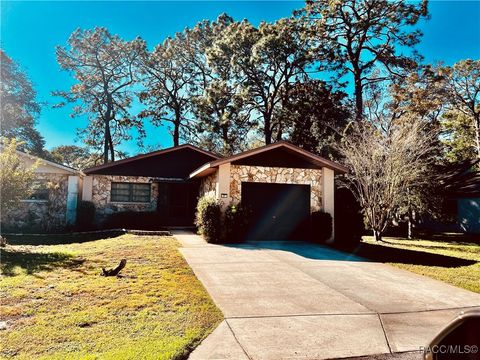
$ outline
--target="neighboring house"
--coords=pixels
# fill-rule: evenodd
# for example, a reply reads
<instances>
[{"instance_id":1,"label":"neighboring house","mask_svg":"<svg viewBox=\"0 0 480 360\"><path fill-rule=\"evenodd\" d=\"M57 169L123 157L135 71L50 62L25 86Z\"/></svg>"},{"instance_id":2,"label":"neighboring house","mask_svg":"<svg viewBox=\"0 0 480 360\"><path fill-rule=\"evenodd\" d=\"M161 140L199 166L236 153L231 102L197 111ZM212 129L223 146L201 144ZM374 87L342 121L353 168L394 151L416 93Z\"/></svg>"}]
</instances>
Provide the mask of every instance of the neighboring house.
<instances>
[{"instance_id":1,"label":"neighboring house","mask_svg":"<svg viewBox=\"0 0 480 360\"><path fill-rule=\"evenodd\" d=\"M251 208L256 220L253 237L260 239L273 238L278 239L291 238L299 224L307 218L312 211L323 210L334 216L334 173L346 173L346 168L339 164L328 160L285 142L279 142L224 158L190 145L183 145L125 159L84 170L83 193L82 199L91 201L95 204L98 223L114 212L129 210L140 211L158 211L169 225L192 225L198 196L208 195L217 199L224 209L229 205L241 203Z\"/></svg>"},{"instance_id":2,"label":"neighboring house","mask_svg":"<svg viewBox=\"0 0 480 360\"><path fill-rule=\"evenodd\" d=\"M28 230L49 231L63 229L66 225L75 223L77 203L80 194L81 178L79 171L69 167L36 157L32 155L17 151L17 152L26 168L32 167L36 162L38 165L35 169L35 179L32 184L33 191L29 197L21 201L17 208L11 211L7 214L2 214L2 227L7 231L19 231Z\"/></svg>"},{"instance_id":3,"label":"neighboring house","mask_svg":"<svg viewBox=\"0 0 480 360\"><path fill-rule=\"evenodd\" d=\"M454 230L469 233L476 233L480 234L480 171L478 170L480 165L480 160L470 161L452 166L445 171L446 175L445 184L445 193L449 201L450 205L449 209L455 219Z\"/></svg>"}]
</instances>

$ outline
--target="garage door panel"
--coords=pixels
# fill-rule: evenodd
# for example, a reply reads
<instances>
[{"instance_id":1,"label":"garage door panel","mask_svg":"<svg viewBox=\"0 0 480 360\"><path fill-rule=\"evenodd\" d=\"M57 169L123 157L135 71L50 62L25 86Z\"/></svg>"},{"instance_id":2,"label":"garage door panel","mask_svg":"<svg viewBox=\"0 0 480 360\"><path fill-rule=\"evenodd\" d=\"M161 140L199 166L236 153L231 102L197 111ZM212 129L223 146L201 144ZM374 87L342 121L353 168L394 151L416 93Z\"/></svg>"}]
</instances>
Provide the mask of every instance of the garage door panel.
<instances>
[{"instance_id":1,"label":"garage door panel","mask_svg":"<svg viewBox=\"0 0 480 360\"><path fill-rule=\"evenodd\" d=\"M251 240L303 240L306 235L305 230L307 227L310 211L310 185L260 183L242 182L242 202L251 208L253 214L250 228L247 236Z\"/></svg>"}]
</instances>

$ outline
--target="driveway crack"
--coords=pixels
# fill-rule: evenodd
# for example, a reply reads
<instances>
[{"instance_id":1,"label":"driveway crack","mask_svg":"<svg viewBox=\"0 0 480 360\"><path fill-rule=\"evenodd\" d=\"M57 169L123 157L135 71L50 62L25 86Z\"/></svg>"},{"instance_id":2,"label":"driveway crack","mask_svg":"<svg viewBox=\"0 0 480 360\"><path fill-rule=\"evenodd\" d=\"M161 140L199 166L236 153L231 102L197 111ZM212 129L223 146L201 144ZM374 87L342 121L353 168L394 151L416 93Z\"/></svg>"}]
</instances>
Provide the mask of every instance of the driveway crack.
<instances>
[{"instance_id":1,"label":"driveway crack","mask_svg":"<svg viewBox=\"0 0 480 360\"><path fill-rule=\"evenodd\" d=\"M242 350L246 357L250 360L254 359L248 354L248 353L242 345L238 339L227 318L225 318L225 321L231 332L235 340Z\"/></svg>"}]
</instances>

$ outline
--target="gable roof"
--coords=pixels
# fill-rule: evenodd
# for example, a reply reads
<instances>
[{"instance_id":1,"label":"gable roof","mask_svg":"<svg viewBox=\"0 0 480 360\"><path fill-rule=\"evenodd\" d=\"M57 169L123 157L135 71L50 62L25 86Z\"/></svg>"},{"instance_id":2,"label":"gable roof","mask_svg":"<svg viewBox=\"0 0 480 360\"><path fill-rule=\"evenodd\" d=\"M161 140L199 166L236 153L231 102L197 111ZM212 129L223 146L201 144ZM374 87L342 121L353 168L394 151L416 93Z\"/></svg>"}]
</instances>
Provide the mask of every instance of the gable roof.
<instances>
[{"instance_id":1,"label":"gable roof","mask_svg":"<svg viewBox=\"0 0 480 360\"><path fill-rule=\"evenodd\" d=\"M101 165L84 169L85 174L123 175L140 176L158 176L151 174L155 171L151 167L155 167L159 171L161 166L163 170L168 165L172 167L178 167L179 163L171 159L177 154L184 152L187 150L192 151L198 154L197 159L192 159L192 156L187 156L192 162L193 169L206 161L218 159L217 155L189 144L182 145L168 148L119 160ZM164 177L169 178L182 178L180 169L174 169L171 175ZM163 158L169 158L166 164L147 164L147 161L154 162ZM131 169L132 173L129 175L127 168ZM185 174L187 177L191 170L191 168Z\"/></svg>"},{"instance_id":2,"label":"gable roof","mask_svg":"<svg viewBox=\"0 0 480 360\"><path fill-rule=\"evenodd\" d=\"M313 165L318 168L325 167L333 170L339 173L344 173L348 172L348 169L342 165L319 156L285 141L280 141L262 147L250 150L231 156L219 159L206 164L197 169L190 174L190 178L201 177L205 176L215 171L216 168L223 164L230 163L251 158L257 155L271 151L275 149L284 149L301 157Z\"/></svg>"},{"instance_id":3,"label":"gable roof","mask_svg":"<svg viewBox=\"0 0 480 360\"><path fill-rule=\"evenodd\" d=\"M80 171L74 168L58 163L36 156L17 150L16 151L18 155L28 158L33 161L40 161L43 165L47 165L67 172L73 174L78 174Z\"/></svg>"}]
</instances>

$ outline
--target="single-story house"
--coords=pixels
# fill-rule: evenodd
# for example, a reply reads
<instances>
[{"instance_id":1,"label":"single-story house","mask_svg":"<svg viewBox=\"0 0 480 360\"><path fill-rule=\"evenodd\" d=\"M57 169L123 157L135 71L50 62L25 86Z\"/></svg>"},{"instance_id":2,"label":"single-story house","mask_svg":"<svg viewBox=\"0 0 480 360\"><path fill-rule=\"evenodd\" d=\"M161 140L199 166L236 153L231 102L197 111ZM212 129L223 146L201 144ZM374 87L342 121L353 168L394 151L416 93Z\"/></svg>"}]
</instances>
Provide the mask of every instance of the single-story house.
<instances>
[{"instance_id":1,"label":"single-story house","mask_svg":"<svg viewBox=\"0 0 480 360\"><path fill-rule=\"evenodd\" d=\"M450 221L443 221L442 223L434 222L427 225L436 230L458 232L473 234L480 234L480 160L477 159L449 165L441 168L442 176L441 183L446 201L446 207L445 211L450 218Z\"/></svg>"},{"instance_id":2,"label":"single-story house","mask_svg":"<svg viewBox=\"0 0 480 360\"><path fill-rule=\"evenodd\" d=\"M81 184L81 174L78 170L19 151L16 151L25 168L31 168L34 164L35 179L32 184L32 191L29 197L20 201L19 206L8 213L2 213L1 223L4 231L34 230L41 231L50 231L64 228L66 225L75 223L76 217L77 201L80 196Z\"/></svg>"},{"instance_id":3,"label":"single-story house","mask_svg":"<svg viewBox=\"0 0 480 360\"><path fill-rule=\"evenodd\" d=\"M84 170L82 199L93 202L96 208L97 221L102 221L107 216L115 212L127 210L142 211L158 211L170 225L192 225L198 197L205 195L215 197L225 210L228 205L241 203L251 207L257 222L254 227L257 231L255 237L261 239L273 238L278 239L291 238L293 229L313 211L323 210L334 216L334 173L344 173L348 170L341 165L311 153L286 142L282 141L228 157L222 157L188 144L148 153L90 168Z\"/></svg>"}]
</instances>

